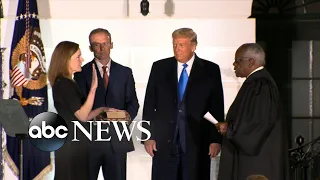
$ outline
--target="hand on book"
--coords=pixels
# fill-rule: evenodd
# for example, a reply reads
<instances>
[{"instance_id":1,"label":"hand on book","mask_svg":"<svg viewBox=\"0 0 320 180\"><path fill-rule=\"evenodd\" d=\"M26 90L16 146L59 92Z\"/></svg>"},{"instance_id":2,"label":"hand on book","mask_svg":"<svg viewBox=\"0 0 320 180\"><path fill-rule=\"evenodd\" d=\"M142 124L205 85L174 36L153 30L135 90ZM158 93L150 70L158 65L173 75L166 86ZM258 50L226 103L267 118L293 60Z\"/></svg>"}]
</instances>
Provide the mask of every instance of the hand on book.
<instances>
[{"instance_id":1,"label":"hand on book","mask_svg":"<svg viewBox=\"0 0 320 180\"><path fill-rule=\"evenodd\" d=\"M107 119L109 121L130 121L131 119L130 115L127 111L123 110L116 109L112 108L111 108L106 111Z\"/></svg>"},{"instance_id":2,"label":"hand on book","mask_svg":"<svg viewBox=\"0 0 320 180\"><path fill-rule=\"evenodd\" d=\"M128 112L124 110L126 115L125 121L126 120L127 121L131 121L131 117L129 113Z\"/></svg>"},{"instance_id":3,"label":"hand on book","mask_svg":"<svg viewBox=\"0 0 320 180\"><path fill-rule=\"evenodd\" d=\"M103 110L103 112L112 112L123 111L118 109L108 107L104 107Z\"/></svg>"},{"instance_id":4,"label":"hand on book","mask_svg":"<svg viewBox=\"0 0 320 180\"><path fill-rule=\"evenodd\" d=\"M123 110L121 110L113 108L106 107L104 107L102 113L96 117L97 120L110 121L127 121L127 122L131 121L131 119L130 115L127 111Z\"/></svg>"}]
</instances>

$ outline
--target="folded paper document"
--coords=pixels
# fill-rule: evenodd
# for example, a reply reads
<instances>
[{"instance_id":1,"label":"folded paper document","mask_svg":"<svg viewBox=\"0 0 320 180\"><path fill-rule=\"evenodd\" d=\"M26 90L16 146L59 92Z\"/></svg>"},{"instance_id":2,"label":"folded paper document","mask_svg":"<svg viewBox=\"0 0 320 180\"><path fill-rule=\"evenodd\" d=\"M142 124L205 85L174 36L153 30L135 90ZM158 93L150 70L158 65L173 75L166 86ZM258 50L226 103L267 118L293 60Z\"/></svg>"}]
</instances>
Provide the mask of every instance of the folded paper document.
<instances>
[{"instance_id":1,"label":"folded paper document","mask_svg":"<svg viewBox=\"0 0 320 180\"><path fill-rule=\"evenodd\" d=\"M217 124L218 122L208 111L204 116L204 118L214 124Z\"/></svg>"}]
</instances>

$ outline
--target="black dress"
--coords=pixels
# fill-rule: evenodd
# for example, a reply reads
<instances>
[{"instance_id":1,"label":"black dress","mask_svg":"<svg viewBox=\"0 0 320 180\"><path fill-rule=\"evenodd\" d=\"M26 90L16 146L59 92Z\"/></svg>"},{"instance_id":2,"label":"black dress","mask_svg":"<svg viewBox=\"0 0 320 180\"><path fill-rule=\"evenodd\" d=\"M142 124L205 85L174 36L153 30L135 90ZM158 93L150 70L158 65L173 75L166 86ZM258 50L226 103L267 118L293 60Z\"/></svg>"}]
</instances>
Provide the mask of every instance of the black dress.
<instances>
[{"instance_id":1,"label":"black dress","mask_svg":"<svg viewBox=\"0 0 320 180\"><path fill-rule=\"evenodd\" d=\"M71 121L74 121L78 119L74 116L75 112L80 109L85 100L82 95L78 87L74 81L70 79L63 77L58 77L55 82L52 89L53 95L54 105L56 109L58 114L67 122L68 126L68 137L67 141L64 146L55 152L55 180L88 180L88 157L87 147L89 141L81 132L77 132L77 139L80 141L71 141L73 138L73 126ZM88 131L87 123L81 123Z\"/></svg>"}]
</instances>

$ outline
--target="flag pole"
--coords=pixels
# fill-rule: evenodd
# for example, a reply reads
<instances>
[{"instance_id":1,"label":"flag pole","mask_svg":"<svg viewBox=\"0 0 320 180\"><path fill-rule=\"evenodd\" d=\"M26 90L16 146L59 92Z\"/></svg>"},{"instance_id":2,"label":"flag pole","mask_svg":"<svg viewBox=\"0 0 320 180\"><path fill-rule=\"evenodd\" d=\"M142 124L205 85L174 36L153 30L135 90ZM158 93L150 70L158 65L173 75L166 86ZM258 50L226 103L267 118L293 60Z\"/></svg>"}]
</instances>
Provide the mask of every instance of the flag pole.
<instances>
[{"instance_id":1,"label":"flag pole","mask_svg":"<svg viewBox=\"0 0 320 180\"><path fill-rule=\"evenodd\" d=\"M4 99L3 98L3 94L5 86L6 88L6 84L3 80L3 64L4 62L3 53L5 49L6 48L2 48L0 44L0 46L0 81L0 89L1 87L0 94L0 100ZM4 131L1 125L0 126L1 135L0 142L1 147L0 156L1 165L0 172L0 179L2 180L4 177L4 164L3 153ZM1 41L1 37L2 29L1 27L3 15L2 0L0 0L0 43Z\"/></svg>"},{"instance_id":2,"label":"flag pole","mask_svg":"<svg viewBox=\"0 0 320 180\"><path fill-rule=\"evenodd\" d=\"M26 40L27 38L26 45L26 55L27 53L26 57L25 72L25 77L28 78L29 78L29 68L31 67L30 54L30 13L29 4L29 0L26 0Z\"/></svg>"}]
</instances>

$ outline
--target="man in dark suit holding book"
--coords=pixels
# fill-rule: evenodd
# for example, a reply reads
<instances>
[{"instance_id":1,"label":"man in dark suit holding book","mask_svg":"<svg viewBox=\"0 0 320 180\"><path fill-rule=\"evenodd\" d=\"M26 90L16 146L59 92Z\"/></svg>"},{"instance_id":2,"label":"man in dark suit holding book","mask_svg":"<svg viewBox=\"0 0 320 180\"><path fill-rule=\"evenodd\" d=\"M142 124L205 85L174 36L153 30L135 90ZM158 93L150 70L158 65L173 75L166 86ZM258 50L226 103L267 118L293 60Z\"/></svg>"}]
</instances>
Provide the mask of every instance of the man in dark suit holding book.
<instances>
[{"instance_id":1,"label":"man in dark suit holding book","mask_svg":"<svg viewBox=\"0 0 320 180\"><path fill-rule=\"evenodd\" d=\"M111 39L111 35L109 31L105 29L99 28L92 30L89 36L90 49L94 54L94 59L82 67L82 72L75 74L74 78L85 96L87 96L91 82L92 64L94 64L98 73L98 87L96 91L96 96L94 102L93 108L102 107L109 107L125 111L127 117L125 118L132 120L136 117L139 107L138 101L135 88L135 84L131 69L117 63L110 58L110 52L113 47L113 43ZM97 142L92 141L90 145L89 164L90 179L97 179L101 165L105 180L126 180L126 169L127 153L134 150L132 139L128 141L125 135L120 141L118 138L115 129L110 122L111 126L105 123L103 129L109 128L109 136L102 132L102 138L107 139L111 136L111 141ZM93 134L95 135L96 128L93 128ZM119 127L123 126L119 123ZM129 121L128 126L129 126L131 121Z\"/></svg>"}]
</instances>

